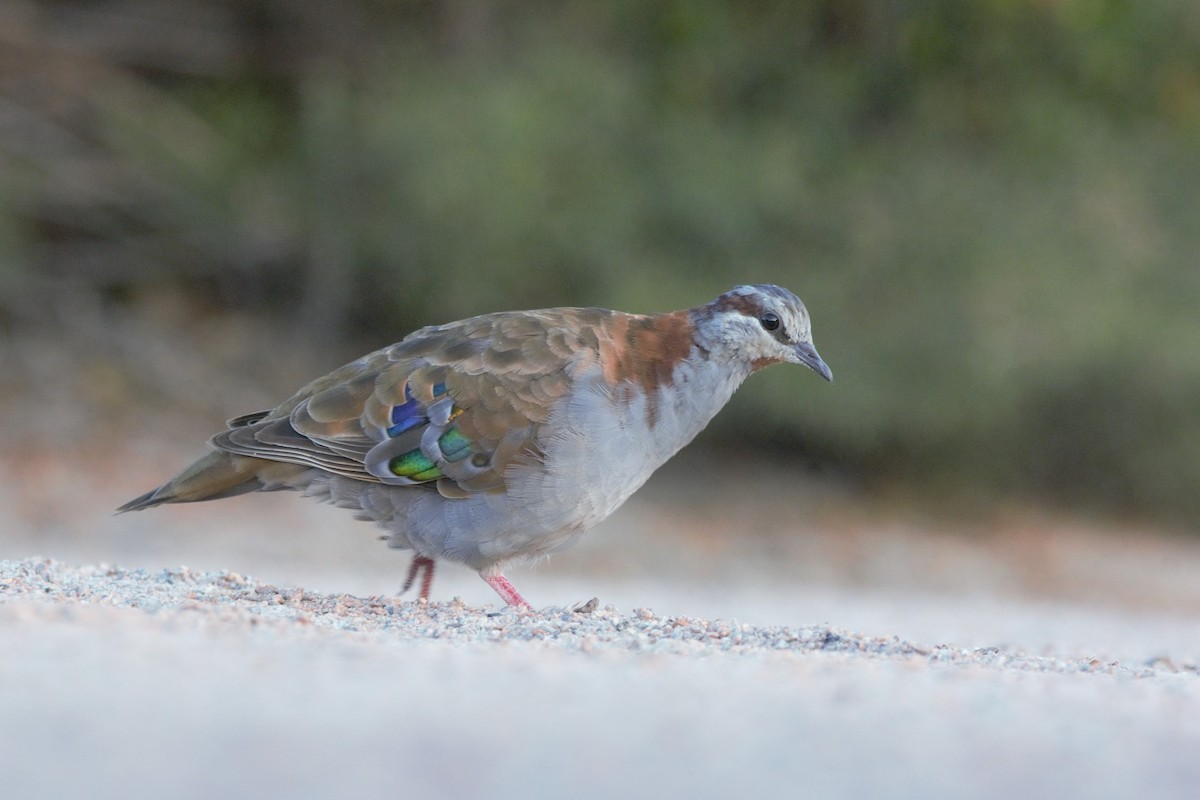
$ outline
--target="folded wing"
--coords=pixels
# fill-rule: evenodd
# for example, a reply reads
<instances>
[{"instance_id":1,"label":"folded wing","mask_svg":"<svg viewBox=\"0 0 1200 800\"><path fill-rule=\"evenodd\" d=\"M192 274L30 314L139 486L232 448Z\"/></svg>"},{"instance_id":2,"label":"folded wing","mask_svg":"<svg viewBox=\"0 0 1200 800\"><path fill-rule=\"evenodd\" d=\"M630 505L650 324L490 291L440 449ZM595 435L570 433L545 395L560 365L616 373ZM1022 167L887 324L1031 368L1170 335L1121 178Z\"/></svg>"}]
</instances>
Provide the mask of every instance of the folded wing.
<instances>
[{"instance_id":1,"label":"folded wing","mask_svg":"<svg viewBox=\"0 0 1200 800\"><path fill-rule=\"evenodd\" d=\"M404 486L431 485L450 498L480 491L504 491L506 468L518 459L540 458L539 434L557 401L568 392L577 367L598 357L592 317L612 312L555 308L547 311L493 314L417 331L401 342L363 357L308 385L275 410L237 418L211 442L224 452L304 465L358 480Z\"/></svg>"}]
</instances>

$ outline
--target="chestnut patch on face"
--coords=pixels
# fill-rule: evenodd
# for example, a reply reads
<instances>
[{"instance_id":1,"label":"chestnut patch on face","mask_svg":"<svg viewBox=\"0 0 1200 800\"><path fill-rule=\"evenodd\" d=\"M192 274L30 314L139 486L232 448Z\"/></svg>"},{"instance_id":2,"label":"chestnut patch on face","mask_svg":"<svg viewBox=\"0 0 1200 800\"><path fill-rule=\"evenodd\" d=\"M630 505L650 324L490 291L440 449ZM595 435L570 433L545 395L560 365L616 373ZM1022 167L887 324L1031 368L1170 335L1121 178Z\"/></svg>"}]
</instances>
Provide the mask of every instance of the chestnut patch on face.
<instances>
[{"instance_id":1,"label":"chestnut patch on face","mask_svg":"<svg viewBox=\"0 0 1200 800\"><path fill-rule=\"evenodd\" d=\"M719 312L726 312L733 311L749 317L757 318L761 309L761 304L757 295L728 293L718 298L714 303L715 310Z\"/></svg>"}]
</instances>

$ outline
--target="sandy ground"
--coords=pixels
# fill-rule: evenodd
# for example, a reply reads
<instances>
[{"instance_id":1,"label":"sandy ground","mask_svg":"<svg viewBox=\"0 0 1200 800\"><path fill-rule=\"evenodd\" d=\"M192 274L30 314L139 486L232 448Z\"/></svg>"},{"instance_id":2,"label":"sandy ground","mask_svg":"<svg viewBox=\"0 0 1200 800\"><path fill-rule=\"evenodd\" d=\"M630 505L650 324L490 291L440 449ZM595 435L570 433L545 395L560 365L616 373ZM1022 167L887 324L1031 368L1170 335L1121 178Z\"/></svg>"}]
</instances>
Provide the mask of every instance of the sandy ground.
<instances>
[{"instance_id":1,"label":"sandy ground","mask_svg":"<svg viewBox=\"0 0 1200 800\"><path fill-rule=\"evenodd\" d=\"M142 446L115 459L118 469L80 472L88 457L22 459L0 469L0 774L7 797L730 797L1196 797L1200 768L1200 543L1187 538L1016 511L974 523L864 510L854 496L767 465L743 470L737 482L709 480L719 467L692 456L673 463L614 518L550 564L509 574L538 612L501 611L491 590L473 574L449 565L439 572L429 606L394 596L408 559L383 547L372 529L343 513L282 494L113 517L110 510L180 465L177 450ZM591 613L570 608L594 596L601 602Z\"/></svg>"}]
</instances>

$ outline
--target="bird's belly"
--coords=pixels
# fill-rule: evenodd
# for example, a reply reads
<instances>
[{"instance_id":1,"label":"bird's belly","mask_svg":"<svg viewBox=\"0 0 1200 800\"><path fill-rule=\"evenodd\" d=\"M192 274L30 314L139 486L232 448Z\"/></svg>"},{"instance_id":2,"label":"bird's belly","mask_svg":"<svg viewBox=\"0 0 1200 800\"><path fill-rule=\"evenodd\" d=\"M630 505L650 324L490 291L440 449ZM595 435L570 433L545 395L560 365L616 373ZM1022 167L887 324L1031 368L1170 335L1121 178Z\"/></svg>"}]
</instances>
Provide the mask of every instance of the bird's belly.
<instances>
[{"instance_id":1,"label":"bird's belly","mask_svg":"<svg viewBox=\"0 0 1200 800\"><path fill-rule=\"evenodd\" d=\"M506 490L498 493L482 493L459 499L447 499L434 492L422 492L392 524L396 546L410 546L429 557L451 559L482 570L509 562L535 560L570 545L578 536L616 511L658 468L701 430L727 399L733 388L719 385L698 394L702 401L693 403L681 395L662 391L651 404L642 392L629 388L617 392L597 381L563 400L553 411L536 444L541 458L515 461L505 473ZM389 487L407 497L414 497L409 487Z\"/></svg>"},{"instance_id":2,"label":"bird's belly","mask_svg":"<svg viewBox=\"0 0 1200 800\"><path fill-rule=\"evenodd\" d=\"M536 560L569 546L577 537L616 511L685 440L669 430L654 431L648 428L644 397L626 396L617 403L610 392L588 392L577 394L557 407L537 444L542 457L513 463L505 474L506 492L451 500L429 496L409 517L408 536L417 550L428 549L479 569L504 562Z\"/></svg>"},{"instance_id":3,"label":"bird's belly","mask_svg":"<svg viewBox=\"0 0 1200 800\"><path fill-rule=\"evenodd\" d=\"M541 555L563 548L579 534L610 516L664 463L700 430L710 415L689 425L681 422L677 406L660 401L654 409L649 409L645 395L633 390L617 393L599 389L579 393L557 409L547 429L555 432L542 442L544 460L539 464L520 466L510 474L507 496L514 512L514 530L503 541L517 550L531 548Z\"/></svg>"},{"instance_id":4,"label":"bird's belly","mask_svg":"<svg viewBox=\"0 0 1200 800\"><path fill-rule=\"evenodd\" d=\"M656 465L627 465L621 470L604 469L601 465L612 464L601 446L591 450L595 460L579 460L557 447L547 453L546 465L522 466L510 471L508 489L505 493L460 501L472 506L486 503L486 511L480 515L464 507L464 514L453 514L467 524L456 530L475 529L469 543L452 531L449 540L459 540L461 549L474 551L472 560L495 562L538 559L568 547L582 534L615 512L647 479ZM484 524L468 522L472 516Z\"/></svg>"}]
</instances>

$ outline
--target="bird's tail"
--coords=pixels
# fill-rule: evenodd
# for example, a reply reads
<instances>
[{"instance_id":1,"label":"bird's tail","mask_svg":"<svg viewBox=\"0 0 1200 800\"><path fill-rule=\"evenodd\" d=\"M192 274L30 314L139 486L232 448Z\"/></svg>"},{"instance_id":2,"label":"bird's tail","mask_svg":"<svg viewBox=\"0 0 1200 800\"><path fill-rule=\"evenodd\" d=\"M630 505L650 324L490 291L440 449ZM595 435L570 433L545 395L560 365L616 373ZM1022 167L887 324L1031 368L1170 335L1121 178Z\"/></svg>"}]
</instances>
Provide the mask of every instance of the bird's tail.
<instances>
[{"instance_id":1,"label":"bird's tail","mask_svg":"<svg viewBox=\"0 0 1200 800\"><path fill-rule=\"evenodd\" d=\"M258 476L258 469L264 462L260 459L218 451L210 453L187 467L165 484L119 507L117 513L140 510L168 503L191 502L224 498L263 489L264 485Z\"/></svg>"}]
</instances>

